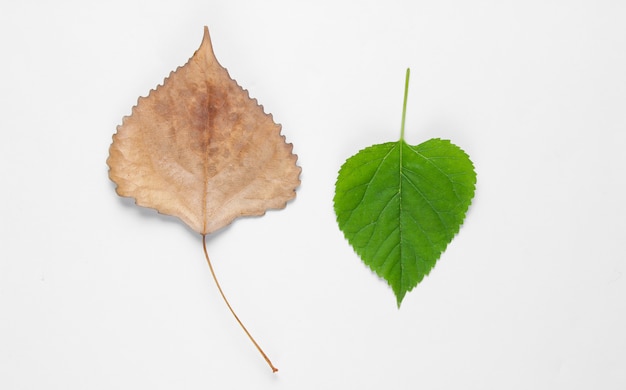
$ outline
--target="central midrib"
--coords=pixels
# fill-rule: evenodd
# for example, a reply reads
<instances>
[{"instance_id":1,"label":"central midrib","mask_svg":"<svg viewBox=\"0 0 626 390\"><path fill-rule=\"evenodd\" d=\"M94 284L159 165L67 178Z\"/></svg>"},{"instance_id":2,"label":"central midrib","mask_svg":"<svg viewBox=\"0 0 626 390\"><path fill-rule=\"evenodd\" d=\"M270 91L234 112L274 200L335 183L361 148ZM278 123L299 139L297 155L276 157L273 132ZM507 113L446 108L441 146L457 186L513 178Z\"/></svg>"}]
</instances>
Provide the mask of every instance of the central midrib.
<instances>
[{"instance_id":1,"label":"central midrib","mask_svg":"<svg viewBox=\"0 0 626 390\"><path fill-rule=\"evenodd\" d=\"M205 147L204 154L203 169L204 167L203 178L203 182L202 203L201 207L202 211L203 227L203 233L206 234L207 230L207 205L208 193L209 171L209 159L210 157L208 152L210 148L212 131L214 121L209 108L212 100L212 88L208 81L206 82L207 94L207 105L205 108L207 111L207 119L203 132L207 137L203 147Z\"/></svg>"}]
</instances>

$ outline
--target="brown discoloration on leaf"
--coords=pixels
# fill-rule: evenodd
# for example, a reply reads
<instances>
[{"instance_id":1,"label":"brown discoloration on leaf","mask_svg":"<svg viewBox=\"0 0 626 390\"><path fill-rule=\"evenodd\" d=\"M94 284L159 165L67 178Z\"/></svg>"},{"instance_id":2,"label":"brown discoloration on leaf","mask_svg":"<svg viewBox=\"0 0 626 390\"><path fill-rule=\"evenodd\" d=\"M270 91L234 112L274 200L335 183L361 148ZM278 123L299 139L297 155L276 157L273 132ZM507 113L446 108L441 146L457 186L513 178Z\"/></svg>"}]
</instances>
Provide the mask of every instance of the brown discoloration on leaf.
<instances>
[{"instance_id":1,"label":"brown discoloration on leaf","mask_svg":"<svg viewBox=\"0 0 626 390\"><path fill-rule=\"evenodd\" d=\"M287 201L295 197L295 190L299 184L300 169L296 164L297 156L292 153L292 145L285 142L281 129L256 101L229 76L227 70L219 64L213 52L207 27L201 45L184 67L179 68L146 97L140 98L131 115L125 118L114 136L107 162L110 168L109 176L117 185L118 195L135 198L138 205L156 209L160 212L178 217L200 234L208 234L226 226L239 216L263 215L267 209L284 208Z\"/></svg>"}]
</instances>

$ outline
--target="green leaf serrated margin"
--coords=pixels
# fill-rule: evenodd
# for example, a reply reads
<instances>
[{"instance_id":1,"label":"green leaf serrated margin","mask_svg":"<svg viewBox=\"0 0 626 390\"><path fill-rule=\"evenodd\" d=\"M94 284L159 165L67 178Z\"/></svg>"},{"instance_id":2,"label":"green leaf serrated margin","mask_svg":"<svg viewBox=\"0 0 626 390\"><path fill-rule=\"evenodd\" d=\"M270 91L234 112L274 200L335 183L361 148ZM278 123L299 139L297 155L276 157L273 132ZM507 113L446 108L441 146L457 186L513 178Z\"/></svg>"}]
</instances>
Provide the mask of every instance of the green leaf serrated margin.
<instances>
[{"instance_id":1,"label":"green leaf serrated margin","mask_svg":"<svg viewBox=\"0 0 626 390\"><path fill-rule=\"evenodd\" d=\"M364 149L348 159L340 169L335 189L334 206L339 227L362 260L377 274L388 282L394 292L399 307L406 293L410 291L427 275L460 228L475 192L476 174L469 156L460 148L447 140L431 139L416 146L408 145L402 137L399 141L375 145Z\"/></svg>"}]
</instances>

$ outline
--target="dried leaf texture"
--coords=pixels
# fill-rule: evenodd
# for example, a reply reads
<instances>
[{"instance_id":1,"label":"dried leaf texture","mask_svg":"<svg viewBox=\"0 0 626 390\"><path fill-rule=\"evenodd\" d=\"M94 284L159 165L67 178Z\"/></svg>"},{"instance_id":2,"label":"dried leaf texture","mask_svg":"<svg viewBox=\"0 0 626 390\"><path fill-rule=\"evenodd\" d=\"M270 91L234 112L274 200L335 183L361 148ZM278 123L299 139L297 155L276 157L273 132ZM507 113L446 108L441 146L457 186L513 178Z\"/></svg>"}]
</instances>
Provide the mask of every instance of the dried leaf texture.
<instances>
[{"instance_id":1,"label":"dried leaf texture","mask_svg":"<svg viewBox=\"0 0 626 390\"><path fill-rule=\"evenodd\" d=\"M157 209L160 213L177 216L199 234L209 234L227 225L240 216L263 215L267 209L280 209L285 207L287 201L295 197L295 190L300 183L299 177L301 169L296 164L297 157L280 133L281 129L256 101L231 78L226 69L219 64L213 52L208 30L205 26L203 43L187 63L179 68L145 98L140 97L130 116L124 118L113 138L108 161L110 178L116 183L118 195L135 198L138 205Z\"/></svg>"}]
</instances>

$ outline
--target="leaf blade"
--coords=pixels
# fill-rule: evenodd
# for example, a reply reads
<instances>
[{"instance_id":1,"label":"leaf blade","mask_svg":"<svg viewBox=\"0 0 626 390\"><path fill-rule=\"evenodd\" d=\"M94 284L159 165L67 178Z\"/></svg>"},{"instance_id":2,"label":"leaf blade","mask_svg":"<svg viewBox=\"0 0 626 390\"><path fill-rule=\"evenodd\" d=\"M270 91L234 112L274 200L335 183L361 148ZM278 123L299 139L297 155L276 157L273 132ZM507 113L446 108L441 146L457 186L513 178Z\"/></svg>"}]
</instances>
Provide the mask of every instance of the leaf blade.
<instances>
[{"instance_id":1,"label":"leaf blade","mask_svg":"<svg viewBox=\"0 0 626 390\"><path fill-rule=\"evenodd\" d=\"M397 142L374 145L364 149L348 159L340 169L335 189L334 206L339 226L346 238L366 265L389 284L395 295L399 307L407 291L411 291L431 270L440 256L461 226L474 193L476 177L471 161L465 152L448 141L437 139L432 139L416 146L410 146L402 139Z\"/></svg>"},{"instance_id":2,"label":"leaf blade","mask_svg":"<svg viewBox=\"0 0 626 390\"><path fill-rule=\"evenodd\" d=\"M207 234L226 226L239 216L263 215L267 209L283 209L287 201L294 198L301 169L296 164L297 156L292 153L293 146L285 142L281 129L254 99L230 77L226 69L221 66L214 55L207 27L200 47L184 66L178 68L146 97L140 97L130 116L125 117L113 138L108 160L109 176L117 185L116 190L120 196L133 197L138 205L153 208L161 213L176 216L198 233Z\"/></svg>"}]
</instances>

